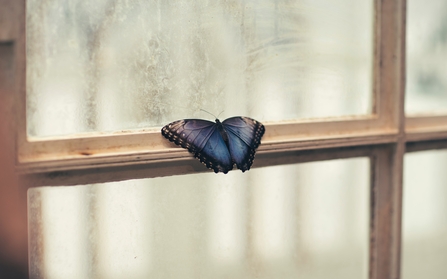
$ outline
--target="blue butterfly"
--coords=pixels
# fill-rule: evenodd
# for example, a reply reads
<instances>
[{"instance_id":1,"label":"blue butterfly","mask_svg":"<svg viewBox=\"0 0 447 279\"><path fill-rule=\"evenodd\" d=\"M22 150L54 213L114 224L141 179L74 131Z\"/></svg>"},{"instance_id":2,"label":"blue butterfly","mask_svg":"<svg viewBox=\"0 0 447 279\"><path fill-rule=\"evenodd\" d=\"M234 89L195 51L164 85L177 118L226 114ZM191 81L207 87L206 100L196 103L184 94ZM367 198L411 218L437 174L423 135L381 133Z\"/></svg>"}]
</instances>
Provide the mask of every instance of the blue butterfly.
<instances>
[{"instance_id":1,"label":"blue butterfly","mask_svg":"<svg viewBox=\"0 0 447 279\"><path fill-rule=\"evenodd\" d=\"M222 122L216 118L215 123L210 121L198 119L187 119L175 121L163 127L161 132L164 137L178 145L186 149L190 152L210 169L213 169L215 173L221 172L226 173L233 169L234 163L243 172L250 169L254 159L256 149L259 145L265 129L263 124L251 118L239 116L226 119Z\"/></svg>"}]
</instances>

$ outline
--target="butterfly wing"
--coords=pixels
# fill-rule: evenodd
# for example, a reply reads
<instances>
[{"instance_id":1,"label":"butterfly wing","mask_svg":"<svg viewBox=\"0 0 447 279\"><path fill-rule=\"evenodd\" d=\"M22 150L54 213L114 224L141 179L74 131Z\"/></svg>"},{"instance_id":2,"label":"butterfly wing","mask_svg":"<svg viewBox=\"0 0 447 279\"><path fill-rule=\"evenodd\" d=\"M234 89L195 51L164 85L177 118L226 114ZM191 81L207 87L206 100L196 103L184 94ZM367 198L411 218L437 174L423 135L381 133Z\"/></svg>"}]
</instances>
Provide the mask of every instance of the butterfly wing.
<instances>
[{"instance_id":1,"label":"butterfly wing","mask_svg":"<svg viewBox=\"0 0 447 279\"><path fill-rule=\"evenodd\" d=\"M260 143L262 137L265 131L265 128L263 124L251 118L245 117L234 117L226 119L221 123L227 133L230 153L233 161L242 172L249 170L253 162L256 150Z\"/></svg>"},{"instance_id":2,"label":"butterfly wing","mask_svg":"<svg viewBox=\"0 0 447 279\"><path fill-rule=\"evenodd\" d=\"M224 141L217 128L217 124L211 121L196 119L187 119L183 120L178 120L167 125L162 128L162 135L169 140L182 147L185 148L209 168L214 170L215 173L222 172L226 173L233 168L233 163L228 149Z\"/></svg>"}]
</instances>

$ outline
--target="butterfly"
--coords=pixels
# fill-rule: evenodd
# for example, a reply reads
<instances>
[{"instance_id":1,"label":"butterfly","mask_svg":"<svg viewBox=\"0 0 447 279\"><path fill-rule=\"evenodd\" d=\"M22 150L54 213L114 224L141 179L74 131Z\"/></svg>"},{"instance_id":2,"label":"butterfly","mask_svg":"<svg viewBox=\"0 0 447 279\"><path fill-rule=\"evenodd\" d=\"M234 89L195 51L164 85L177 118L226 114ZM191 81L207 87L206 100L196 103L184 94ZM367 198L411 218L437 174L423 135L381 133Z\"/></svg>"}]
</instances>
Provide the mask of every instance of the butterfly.
<instances>
[{"instance_id":1,"label":"butterfly","mask_svg":"<svg viewBox=\"0 0 447 279\"><path fill-rule=\"evenodd\" d=\"M161 131L162 135L169 140L182 147L185 148L209 168L214 170L215 173L221 172L226 173L233 169L234 163L243 172L250 169L253 162L256 150L266 129L263 124L249 117L236 116L227 119L221 122L216 117L215 122L198 119L188 119L178 120L164 126Z\"/></svg>"}]
</instances>

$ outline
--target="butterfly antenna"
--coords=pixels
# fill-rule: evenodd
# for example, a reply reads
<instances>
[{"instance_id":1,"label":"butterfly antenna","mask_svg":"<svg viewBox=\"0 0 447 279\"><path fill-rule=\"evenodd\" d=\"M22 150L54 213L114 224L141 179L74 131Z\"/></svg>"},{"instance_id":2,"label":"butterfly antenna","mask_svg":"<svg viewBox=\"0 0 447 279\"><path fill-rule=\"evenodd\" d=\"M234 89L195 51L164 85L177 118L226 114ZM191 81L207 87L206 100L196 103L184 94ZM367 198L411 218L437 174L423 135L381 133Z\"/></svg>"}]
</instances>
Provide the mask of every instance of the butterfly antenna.
<instances>
[{"instance_id":1,"label":"butterfly antenna","mask_svg":"<svg viewBox=\"0 0 447 279\"><path fill-rule=\"evenodd\" d=\"M203 109L200 109L200 110L205 112L213 116L213 118L214 116L216 120L218 118L213 114Z\"/></svg>"},{"instance_id":2,"label":"butterfly antenna","mask_svg":"<svg viewBox=\"0 0 447 279\"><path fill-rule=\"evenodd\" d=\"M218 118L224 111L224 110L220 112L216 118Z\"/></svg>"}]
</instances>

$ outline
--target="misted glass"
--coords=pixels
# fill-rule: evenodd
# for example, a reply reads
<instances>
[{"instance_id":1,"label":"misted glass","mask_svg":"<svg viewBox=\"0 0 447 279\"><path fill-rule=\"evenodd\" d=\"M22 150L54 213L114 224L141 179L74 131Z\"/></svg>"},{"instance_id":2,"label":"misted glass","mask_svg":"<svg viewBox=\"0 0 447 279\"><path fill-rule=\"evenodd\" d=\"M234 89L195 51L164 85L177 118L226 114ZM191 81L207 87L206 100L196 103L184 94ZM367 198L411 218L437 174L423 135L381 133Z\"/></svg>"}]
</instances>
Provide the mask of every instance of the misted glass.
<instances>
[{"instance_id":1,"label":"misted glass","mask_svg":"<svg viewBox=\"0 0 447 279\"><path fill-rule=\"evenodd\" d=\"M403 228L402 279L437 278L447 278L447 168L447 150L436 150L411 153L405 155L404 166L403 211Z\"/></svg>"},{"instance_id":2,"label":"misted glass","mask_svg":"<svg viewBox=\"0 0 447 279\"><path fill-rule=\"evenodd\" d=\"M369 220L369 158L355 158L252 169L248 172L232 171L226 175L209 173L127 181L84 186L60 187L40 187L29 190L30 245L30 275L43 274L43 278L168 278L250 278L355 279L368 278Z\"/></svg>"},{"instance_id":3,"label":"misted glass","mask_svg":"<svg viewBox=\"0 0 447 279\"><path fill-rule=\"evenodd\" d=\"M239 115L249 116L261 121L277 121L310 118L370 114L372 109L373 1L343 0L325 1L321 0L199 1L98 0L94 1L68 0L27 0L27 130L30 137L60 136L88 132L103 132L158 127L174 120L186 118L214 118L199 109L204 109L224 118Z\"/></svg>"},{"instance_id":4,"label":"misted glass","mask_svg":"<svg viewBox=\"0 0 447 279\"><path fill-rule=\"evenodd\" d=\"M407 115L416 115L447 114L447 1L443 0L407 0L407 38L406 53L407 57L406 98L405 108Z\"/></svg>"}]
</instances>

